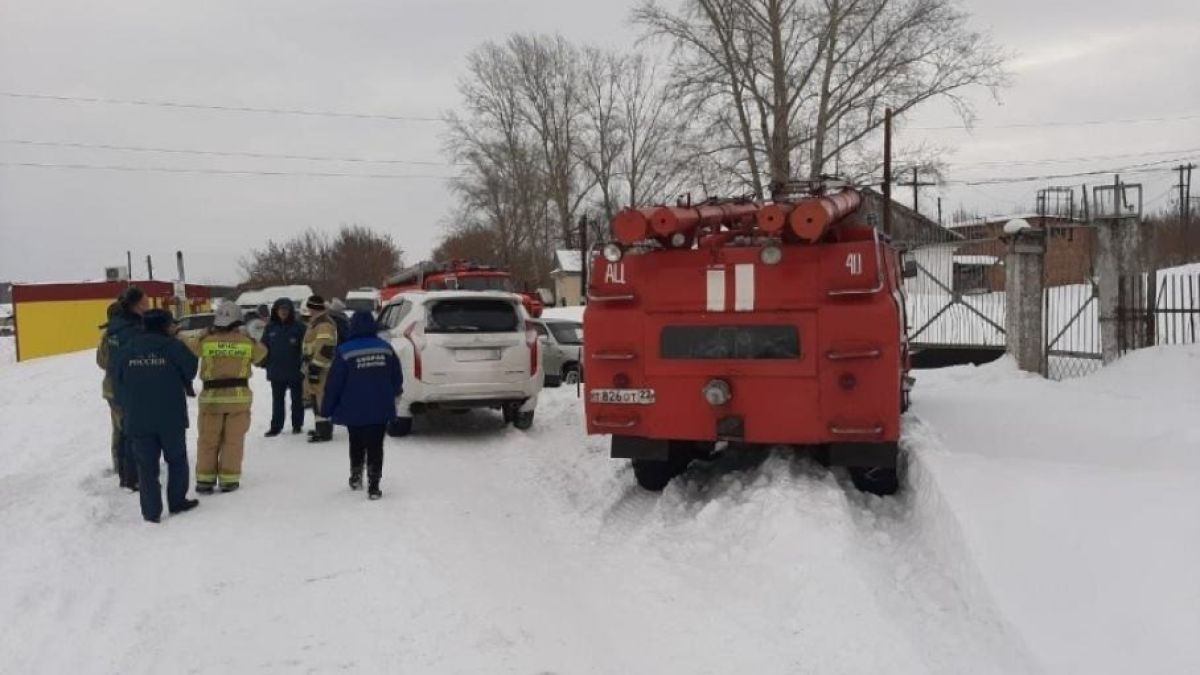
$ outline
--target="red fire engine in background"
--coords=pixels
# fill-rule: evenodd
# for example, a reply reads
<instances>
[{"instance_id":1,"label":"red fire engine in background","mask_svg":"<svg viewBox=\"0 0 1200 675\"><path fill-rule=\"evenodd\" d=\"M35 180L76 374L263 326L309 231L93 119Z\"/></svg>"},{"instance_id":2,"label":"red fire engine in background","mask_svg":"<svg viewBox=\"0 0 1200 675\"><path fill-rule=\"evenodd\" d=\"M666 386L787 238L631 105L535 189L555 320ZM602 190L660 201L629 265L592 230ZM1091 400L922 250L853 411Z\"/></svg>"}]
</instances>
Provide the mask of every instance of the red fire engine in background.
<instances>
[{"instance_id":1,"label":"red fire engine in background","mask_svg":"<svg viewBox=\"0 0 1200 675\"><path fill-rule=\"evenodd\" d=\"M901 268L897 251L883 234L855 217L863 198L855 189L811 185L799 197L766 203L738 199L624 210L611 221L612 240L593 261L584 316L586 421L589 434L611 434L611 456L631 459L638 484L659 491L692 460L710 455L719 441L766 446L782 444L812 447L829 464L848 467L856 487L881 494L896 492L900 420L910 383Z\"/></svg>"},{"instance_id":2,"label":"red fire engine in background","mask_svg":"<svg viewBox=\"0 0 1200 675\"><path fill-rule=\"evenodd\" d=\"M524 306L532 318L541 316L544 305L538 294L516 291L510 274L504 270L463 260L454 260L447 262L424 261L401 271L388 278L380 292L381 302L385 303L399 293L411 290L453 290L502 291L515 293L522 296Z\"/></svg>"}]
</instances>

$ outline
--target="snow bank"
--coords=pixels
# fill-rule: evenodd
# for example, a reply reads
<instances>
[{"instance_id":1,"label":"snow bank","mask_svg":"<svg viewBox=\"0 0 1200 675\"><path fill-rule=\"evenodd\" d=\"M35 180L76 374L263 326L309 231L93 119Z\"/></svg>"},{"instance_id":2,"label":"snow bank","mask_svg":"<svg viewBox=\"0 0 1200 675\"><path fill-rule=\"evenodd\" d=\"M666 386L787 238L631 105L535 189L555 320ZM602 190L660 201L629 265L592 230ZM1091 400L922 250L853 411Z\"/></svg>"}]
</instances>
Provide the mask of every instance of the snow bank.
<instances>
[{"instance_id":1,"label":"snow bank","mask_svg":"<svg viewBox=\"0 0 1200 675\"><path fill-rule=\"evenodd\" d=\"M1194 487L1200 477L1200 428L1193 421L1200 404L1200 347L1148 348L1090 377L1057 384L1019 373L1009 359L980 368L962 368L922 373L915 391L914 413L934 434L923 443L922 458L935 487L960 523L967 549L1002 613L1017 627L1039 663L1052 673L1196 672L1200 665L1200 575L1200 499Z\"/></svg>"}]
</instances>

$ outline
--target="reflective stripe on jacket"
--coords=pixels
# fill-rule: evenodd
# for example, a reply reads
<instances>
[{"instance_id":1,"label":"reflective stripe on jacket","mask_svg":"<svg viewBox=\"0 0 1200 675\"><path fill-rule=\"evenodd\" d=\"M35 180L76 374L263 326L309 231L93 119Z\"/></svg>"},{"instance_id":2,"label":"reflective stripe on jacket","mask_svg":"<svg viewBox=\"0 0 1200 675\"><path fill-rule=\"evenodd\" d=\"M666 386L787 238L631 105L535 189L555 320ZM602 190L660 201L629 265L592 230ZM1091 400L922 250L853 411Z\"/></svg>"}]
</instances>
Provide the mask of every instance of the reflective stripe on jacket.
<instances>
[{"instance_id":1,"label":"reflective stripe on jacket","mask_svg":"<svg viewBox=\"0 0 1200 675\"><path fill-rule=\"evenodd\" d=\"M261 362L267 357L267 349L239 331L213 331L188 344L200 359L199 375L205 386L198 396L200 408L207 412L239 412L249 410L252 402L252 395L248 382L252 372L252 366ZM231 386L222 383L240 380L247 381L242 385Z\"/></svg>"}]
</instances>

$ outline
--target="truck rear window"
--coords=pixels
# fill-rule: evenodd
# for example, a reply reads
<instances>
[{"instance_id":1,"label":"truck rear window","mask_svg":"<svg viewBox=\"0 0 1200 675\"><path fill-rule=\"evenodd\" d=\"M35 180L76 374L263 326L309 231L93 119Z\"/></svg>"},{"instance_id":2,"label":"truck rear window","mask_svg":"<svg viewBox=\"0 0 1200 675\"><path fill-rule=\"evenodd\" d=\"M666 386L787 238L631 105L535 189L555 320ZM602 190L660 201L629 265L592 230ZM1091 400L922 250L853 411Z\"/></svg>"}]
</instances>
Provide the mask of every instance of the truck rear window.
<instances>
[{"instance_id":1,"label":"truck rear window","mask_svg":"<svg viewBox=\"0 0 1200 675\"><path fill-rule=\"evenodd\" d=\"M486 333L513 332L519 329L520 319L514 305L501 300L453 299L437 302L429 311L426 333Z\"/></svg>"},{"instance_id":2,"label":"truck rear window","mask_svg":"<svg viewBox=\"0 0 1200 675\"><path fill-rule=\"evenodd\" d=\"M800 357L800 343L798 327L785 325L765 326L665 326L661 334L660 354L662 359L691 360L751 360L794 359Z\"/></svg>"}]
</instances>

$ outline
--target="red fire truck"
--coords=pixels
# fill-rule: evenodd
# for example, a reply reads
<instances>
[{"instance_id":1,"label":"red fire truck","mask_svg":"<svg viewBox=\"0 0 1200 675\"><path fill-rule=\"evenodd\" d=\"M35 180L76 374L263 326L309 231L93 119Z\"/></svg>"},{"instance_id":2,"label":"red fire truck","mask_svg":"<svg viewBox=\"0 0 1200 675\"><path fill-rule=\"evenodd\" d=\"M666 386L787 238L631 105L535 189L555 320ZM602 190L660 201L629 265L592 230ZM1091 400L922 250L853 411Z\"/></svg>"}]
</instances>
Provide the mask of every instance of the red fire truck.
<instances>
[{"instance_id":1,"label":"red fire truck","mask_svg":"<svg viewBox=\"0 0 1200 675\"><path fill-rule=\"evenodd\" d=\"M891 495L900 487L897 471L901 414L910 384L901 269L897 252L884 235L855 217L863 199L856 190L814 186L799 196L770 203L734 200L624 210L610 223L613 239L593 262L584 317L586 422L589 434L611 434L611 457L631 460L637 482L646 489L661 490L694 459L708 457L721 441L765 447L780 444L811 447L825 463L847 467L857 488Z\"/></svg>"},{"instance_id":2,"label":"red fire truck","mask_svg":"<svg viewBox=\"0 0 1200 675\"><path fill-rule=\"evenodd\" d=\"M412 290L483 290L512 292L522 296L524 306L531 317L540 317L544 306L537 294L516 291L510 274L504 270L463 260L453 260L448 262L424 261L401 271L388 278L380 292L381 302L385 303L400 292Z\"/></svg>"}]
</instances>

